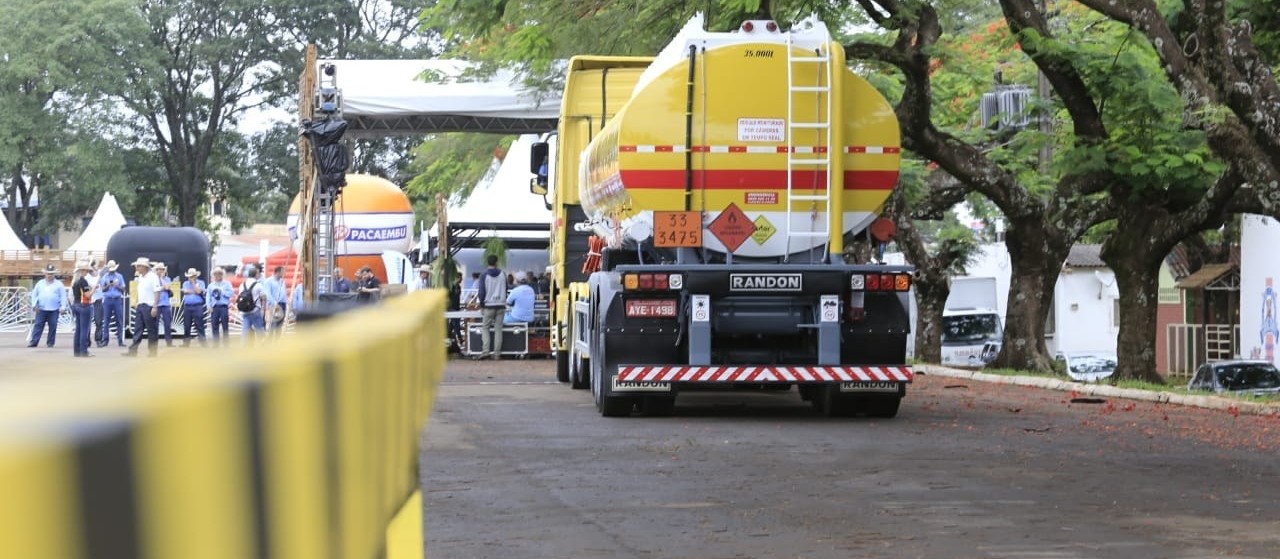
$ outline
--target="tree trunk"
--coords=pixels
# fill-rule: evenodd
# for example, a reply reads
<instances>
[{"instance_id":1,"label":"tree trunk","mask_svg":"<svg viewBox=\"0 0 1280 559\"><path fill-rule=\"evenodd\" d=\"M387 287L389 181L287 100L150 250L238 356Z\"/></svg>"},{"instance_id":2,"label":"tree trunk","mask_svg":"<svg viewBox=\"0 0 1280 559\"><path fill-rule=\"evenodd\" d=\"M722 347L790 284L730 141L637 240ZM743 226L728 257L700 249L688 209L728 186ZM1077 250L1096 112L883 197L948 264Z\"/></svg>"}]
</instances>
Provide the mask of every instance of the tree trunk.
<instances>
[{"instance_id":1,"label":"tree trunk","mask_svg":"<svg viewBox=\"0 0 1280 559\"><path fill-rule=\"evenodd\" d=\"M919 361L935 364L941 364L941 338L944 308L950 289L945 275L926 280L923 275L915 282L915 291L917 310L915 340L915 358Z\"/></svg>"},{"instance_id":2,"label":"tree trunk","mask_svg":"<svg viewBox=\"0 0 1280 559\"><path fill-rule=\"evenodd\" d=\"M1108 237L1102 248L1101 256L1115 275L1119 297L1119 333L1117 343L1117 368L1112 378L1141 380L1163 384L1164 380L1157 371L1156 352L1158 297L1160 264L1164 258L1181 239L1182 234L1165 220L1149 215L1156 210L1150 210L1145 220L1132 216L1127 220L1122 213L1121 222L1127 224Z\"/></svg>"},{"instance_id":3,"label":"tree trunk","mask_svg":"<svg viewBox=\"0 0 1280 559\"><path fill-rule=\"evenodd\" d=\"M195 189L188 185L183 185L177 199L179 225L193 227L197 226L197 216L202 197L198 195Z\"/></svg>"},{"instance_id":4,"label":"tree trunk","mask_svg":"<svg viewBox=\"0 0 1280 559\"><path fill-rule=\"evenodd\" d=\"M1148 270L1130 269L1126 267L1117 268L1113 267L1119 291L1119 322L1120 328L1117 347L1123 350L1117 352L1117 368L1112 377L1118 379L1135 379L1163 384L1163 379L1156 370L1156 354L1155 345L1157 332L1158 266Z\"/></svg>"},{"instance_id":5,"label":"tree trunk","mask_svg":"<svg viewBox=\"0 0 1280 559\"><path fill-rule=\"evenodd\" d=\"M1001 351L991 367L1043 372L1052 372L1052 362L1045 341L1045 324L1049 308L1053 301L1054 289L1069 248L1069 243L1055 243L1044 231L1046 224L1031 220L1011 222L1006 242L1012 269L1005 321L1005 327Z\"/></svg>"}]
</instances>

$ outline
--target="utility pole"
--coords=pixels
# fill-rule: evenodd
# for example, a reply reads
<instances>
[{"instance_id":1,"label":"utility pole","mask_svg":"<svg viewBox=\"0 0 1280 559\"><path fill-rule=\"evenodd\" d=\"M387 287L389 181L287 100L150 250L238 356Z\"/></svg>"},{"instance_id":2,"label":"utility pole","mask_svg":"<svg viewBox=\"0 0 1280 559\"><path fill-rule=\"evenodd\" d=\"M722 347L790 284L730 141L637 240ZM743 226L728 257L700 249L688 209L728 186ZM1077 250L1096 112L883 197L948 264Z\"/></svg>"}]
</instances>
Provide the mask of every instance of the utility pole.
<instances>
[{"instance_id":1,"label":"utility pole","mask_svg":"<svg viewBox=\"0 0 1280 559\"><path fill-rule=\"evenodd\" d=\"M295 226L300 242L298 261L304 282L304 299L308 301L316 301L315 247L313 222L316 213L315 186L315 166L311 139L306 134L298 134L299 176L300 180L298 221ZM299 123L311 121L314 117L314 96L316 88L317 55L315 44L310 44L306 46L304 68L299 81Z\"/></svg>"}]
</instances>

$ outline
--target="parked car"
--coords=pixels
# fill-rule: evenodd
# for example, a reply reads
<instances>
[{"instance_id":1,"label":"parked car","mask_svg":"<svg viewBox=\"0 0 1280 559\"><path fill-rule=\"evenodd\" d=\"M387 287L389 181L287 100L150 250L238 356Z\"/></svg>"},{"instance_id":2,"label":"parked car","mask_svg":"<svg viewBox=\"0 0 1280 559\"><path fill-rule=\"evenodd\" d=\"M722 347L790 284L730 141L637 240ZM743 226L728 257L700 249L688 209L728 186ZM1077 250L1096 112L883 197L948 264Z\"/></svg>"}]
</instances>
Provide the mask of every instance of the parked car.
<instances>
[{"instance_id":1,"label":"parked car","mask_svg":"<svg viewBox=\"0 0 1280 559\"><path fill-rule=\"evenodd\" d=\"M1234 360L1203 364L1197 370L1188 386L1188 391L1205 390L1216 392L1245 392L1257 395L1266 394L1280 394L1280 371L1273 364L1263 361Z\"/></svg>"}]
</instances>

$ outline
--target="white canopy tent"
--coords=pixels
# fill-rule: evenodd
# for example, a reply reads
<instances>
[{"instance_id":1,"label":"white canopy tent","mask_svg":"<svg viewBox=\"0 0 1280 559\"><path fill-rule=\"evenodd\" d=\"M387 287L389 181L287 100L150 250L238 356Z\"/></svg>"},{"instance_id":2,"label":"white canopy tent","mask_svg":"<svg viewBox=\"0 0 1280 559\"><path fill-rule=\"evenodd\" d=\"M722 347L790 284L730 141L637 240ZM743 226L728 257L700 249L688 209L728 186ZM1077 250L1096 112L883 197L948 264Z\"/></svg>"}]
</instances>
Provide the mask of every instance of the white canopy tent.
<instances>
[{"instance_id":1,"label":"white canopy tent","mask_svg":"<svg viewBox=\"0 0 1280 559\"><path fill-rule=\"evenodd\" d=\"M490 76L478 77L473 75L477 68L473 63L457 60L325 60L319 62L321 85L330 78L325 75L325 68L333 67L333 84L342 92L342 116L348 123L347 135L357 137L384 137L390 135L453 131L497 132L511 134L555 131L560 109L559 91L541 95L524 89L511 71L500 70Z\"/></svg>"},{"instance_id":2,"label":"white canopy tent","mask_svg":"<svg viewBox=\"0 0 1280 559\"><path fill-rule=\"evenodd\" d=\"M111 236L127 224L126 220L114 196L109 192L104 194L99 206L95 211L90 222L77 240L67 249L67 253L86 252L105 252Z\"/></svg>"},{"instance_id":3,"label":"white canopy tent","mask_svg":"<svg viewBox=\"0 0 1280 559\"><path fill-rule=\"evenodd\" d=\"M0 251L10 252L11 251L26 252L28 248L13 230L6 217L0 212Z\"/></svg>"},{"instance_id":4,"label":"white canopy tent","mask_svg":"<svg viewBox=\"0 0 1280 559\"><path fill-rule=\"evenodd\" d=\"M496 173L488 180L481 179L465 202L452 201L447 211L452 246L456 253L455 257L467 272L482 271L483 242L493 236L501 237L508 245L506 268L510 271L532 271L539 274L545 270L548 260L546 248L553 213L544 205L543 197L530 193L530 146L538 140L536 135L528 134L519 137L511 146ZM431 235L437 234L433 227Z\"/></svg>"}]
</instances>

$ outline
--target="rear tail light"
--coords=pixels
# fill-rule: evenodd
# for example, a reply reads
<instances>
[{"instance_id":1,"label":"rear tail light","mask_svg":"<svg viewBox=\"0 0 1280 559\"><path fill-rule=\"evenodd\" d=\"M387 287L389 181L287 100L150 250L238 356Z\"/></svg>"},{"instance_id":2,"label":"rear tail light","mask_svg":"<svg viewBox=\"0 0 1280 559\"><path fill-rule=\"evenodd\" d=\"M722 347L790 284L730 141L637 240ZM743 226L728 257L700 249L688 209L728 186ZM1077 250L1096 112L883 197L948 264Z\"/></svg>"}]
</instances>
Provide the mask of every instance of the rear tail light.
<instances>
[{"instance_id":1,"label":"rear tail light","mask_svg":"<svg viewBox=\"0 0 1280 559\"><path fill-rule=\"evenodd\" d=\"M871 274L866 277L865 286L866 291L880 291L880 276L875 274Z\"/></svg>"},{"instance_id":2,"label":"rear tail light","mask_svg":"<svg viewBox=\"0 0 1280 559\"><path fill-rule=\"evenodd\" d=\"M897 291L909 291L911 287L911 276L907 274L900 274L895 277L894 288Z\"/></svg>"},{"instance_id":3,"label":"rear tail light","mask_svg":"<svg viewBox=\"0 0 1280 559\"><path fill-rule=\"evenodd\" d=\"M880 290L886 291L890 291L894 290L894 275L890 274L880 274Z\"/></svg>"},{"instance_id":4,"label":"rear tail light","mask_svg":"<svg viewBox=\"0 0 1280 559\"><path fill-rule=\"evenodd\" d=\"M622 275L623 290L628 291L656 291L679 290L683 288L683 275L676 273L671 274L663 273L627 273Z\"/></svg>"},{"instance_id":5,"label":"rear tail light","mask_svg":"<svg viewBox=\"0 0 1280 559\"><path fill-rule=\"evenodd\" d=\"M743 23L741 27L742 31L749 33L753 31L754 27L753 23L749 21Z\"/></svg>"},{"instance_id":6,"label":"rear tail light","mask_svg":"<svg viewBox=\"0 0 1280 559\"><path fill-rule=\"evenodd\" d=\"M850 289L856 291L861 291L866 289L866 276L859 274L855 274L850 277Z\"/></svg>"}]
</instances>

